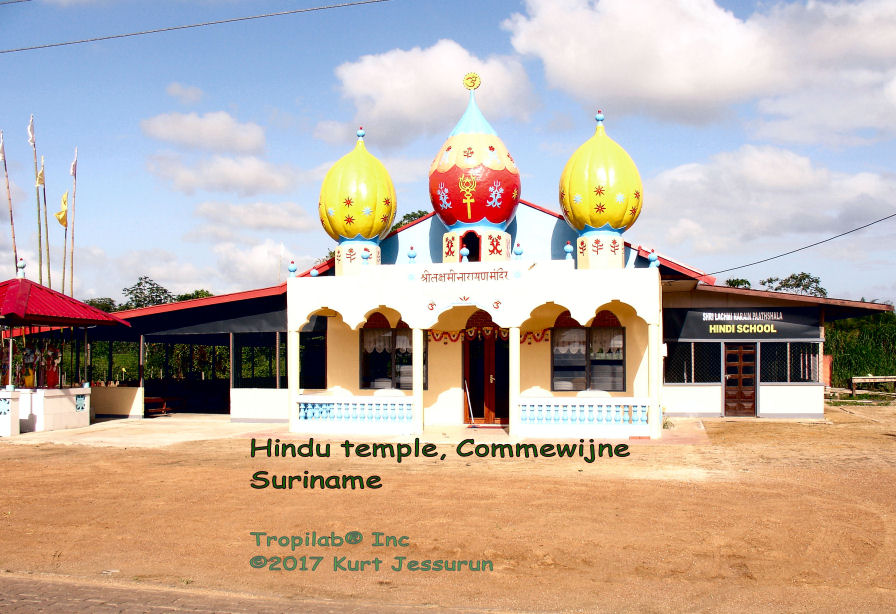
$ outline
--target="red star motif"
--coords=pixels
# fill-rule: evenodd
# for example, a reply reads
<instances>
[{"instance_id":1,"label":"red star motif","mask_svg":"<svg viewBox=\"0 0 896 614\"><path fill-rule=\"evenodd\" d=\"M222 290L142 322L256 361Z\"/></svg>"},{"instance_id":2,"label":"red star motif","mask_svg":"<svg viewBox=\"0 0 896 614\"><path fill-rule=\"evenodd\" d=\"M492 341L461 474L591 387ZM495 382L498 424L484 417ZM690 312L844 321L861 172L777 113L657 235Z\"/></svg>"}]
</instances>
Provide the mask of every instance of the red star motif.
<instances>
[{"instance_id":1,"label":"red star motif","mask_svg":"<svg viewBox=\"0 0 896 614\"><path fill-rule=\"evenodd\" d=\"M604 194L606 189L602 186L597 186L594 190L595 194L599 196Z\"/></svg>"},{"instance_id":2,"label":"red star motif","mask_svg":"<svg viewBox=\"0 0 896 614\"><path fill-rule=\"evenodd\" d=\"M559 192L559 196L562 201L565 197L565 191L561 188Z\"/></svg>"},{"instance_id":3,"label":"red star motif","mask_svg":"<svg viewBox=\"0 0 896 614\"><path fill-rule=\"evenodd\" d=\"M352 216L346 216L344 220L344 221L346 225L350 225L354 223L354 220Z\"/></svg>"},{"instance_id":4,"label":"red star motif","mask_svg":"<svg viewBox=\"0 0 896 614\"><path fill-rule=\"evenodd\" d=\"M507 158L512 162L510 163L514 163L514 160L512 156L511 156L508 151L507 156Z\"/></svg>"},{"instance_id":5,"label":"red star motif","mask_svg":"<svg viewBox=\"0 0 896 614\"><path fill-rule=\"evenodd\" d=\"M344 200L344 203L346 207L350 207L353 203L352 199L350 197L346 197Z\"/></svg>"},{"instance_id":6,"label":"red star motif","mask_svg":"<svg viewBox=\"0 0 896 614\"><path fill-rule=\"evenodd\" d=\"M639 200L640 200L641 196L640 191L636 190L634 193L634 197Z\"/></svg>"},{"instance_id":7,"label":"red star motif","mask_svg":"<svg viewBox=\"0 0 896 614\"><path fill-rule=\"evenodd\" d=\"M389 217L389 215L388 214L384 214L381 219L383 223L388 223Z\"/></svg>"},{"instance_id":8,"label":"red star motif","mask_svg":"<svg viewBox=\"0 0 896 614\"><path fill-rule=\"evenodd\" d=\"M489 151L495 151L495 150L494 146L491 145L488 147Z\"/></svg>"},{"instance_id":9,"label":"red star motif","mask_svg":"<svg viewBox=\"0 0 896 614\"><path fill-rule=\"evenodd\" d=\"M606 208L604 204L600 203L595 207L595 212L597 213L601 213L605 212Z\"/></svg>"},{"instance_id":10,"label":"red star motif","mask_svg":"<svg viewBox=\"0 0 896 614\"><path fill-rule=\"evenodd\" d=\"M387 197L385 197L383 201L384 206L390 206L391 204L391 198Z\"/></svg>"},{"instance_id":11,"label":"red star motif","mask_svg":"<svg viewBox=\"0 0 896 614\"><path fill-rule=\"evenodd\" d=\"M636 213L636 207L632 207L630 210L631 215L635 215Z\"/></svg>"},{"instance_id":12,"label":"red star motif","mask_svg":"<svg viewBox=\"0 0 896 614\"><path fill-rule=\"evenodd\" d=\"M450 151L451 151L452 147L452 146L448 145L450 146L446 147L446 153Z\"/></svg>"}]
</instances>

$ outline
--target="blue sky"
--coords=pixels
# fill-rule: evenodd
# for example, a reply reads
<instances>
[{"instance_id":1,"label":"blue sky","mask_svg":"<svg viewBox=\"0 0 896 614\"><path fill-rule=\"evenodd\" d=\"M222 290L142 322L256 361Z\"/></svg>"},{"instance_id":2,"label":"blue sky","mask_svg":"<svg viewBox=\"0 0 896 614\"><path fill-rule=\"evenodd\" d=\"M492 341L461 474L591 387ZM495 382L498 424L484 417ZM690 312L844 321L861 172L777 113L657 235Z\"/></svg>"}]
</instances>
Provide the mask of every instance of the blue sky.
<instances>
[{"instance_id":1,"label":"blue sky","mask_svg":"<svg viewBox=\"0 0 896 614\"><path fill-rule=\"evenodd\" d=\"M430 207L427 189L428 165L466 107L462 76L473 69L483 76L476 100L522 169L522 198L558 211L557 186L566 159L594 132L593 112L604 109L608 134L632 154L644 182L644 211L625 239L711 273L809 244L896 212L894 137L896 133L896 3L888 0L845 2L713 2L709 0L393 0L381 3L33 51L0 54L0 117L12 187L18 248L29 263L29 278L37 279L35 204L32 155L25 128L34 113L38 153L46 157L47 196L52 213L71 184L68 168L78 146L75 296L122 298L121 289L145 274L177 293L204 287L218 294L282 282L289 259L307 267L333 245L316 218L317 198L326 169L352 147L357 126L364 124L368 149L386 164L396 185L398 214ZM0 6L0 50L317 6L324 2L249 0L35 0ZM783 259L719 276L758 279L803 271L818 275L831 296L896 301L896 217L868 229ZM54 288L60 281L62 228L50 220ZM11 254L7 215L0 215L0 251Z\"/></svg>"}]
</instances>

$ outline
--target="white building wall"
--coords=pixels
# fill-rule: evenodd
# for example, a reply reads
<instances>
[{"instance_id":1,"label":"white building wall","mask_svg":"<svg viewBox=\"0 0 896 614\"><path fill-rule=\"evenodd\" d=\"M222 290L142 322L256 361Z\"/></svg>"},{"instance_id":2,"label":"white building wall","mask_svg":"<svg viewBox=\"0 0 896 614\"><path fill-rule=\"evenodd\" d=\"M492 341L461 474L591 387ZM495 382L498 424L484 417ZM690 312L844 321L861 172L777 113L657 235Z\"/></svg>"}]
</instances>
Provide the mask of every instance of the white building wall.
<instances>
[{"instance_id":1,"label":"white building wall","mask_svg":"<svg viewBox=\"0 0 896 614\"><path fill-rule=\"evenodd\" d=\"M723 386L719 384L681 384L679 385L664 385L662 392L662 402L664 409L664 414L672 416L718 417L723 415Z\"/></svg>"},{"instance_id":2,"label":"white building wall","mask_svg":"<svg viewBox=\"0 0 896 614\"><path fill-rule=\"evenodd\" d=\"M758 395L758 407L757 412L759 417L774 418L824 418L824 384L760 384Z\"/></svg>"},{"instance_id":3,"label":"white building wall","mask_svg":"<svg viewBox=\"0 0 896 614\"><path fill-rule=\"evenodd\" d=\"M230 414L232 422L289 422L289 389L265 389L239 388L230 390Z\"/></svg>"}]
</instances>

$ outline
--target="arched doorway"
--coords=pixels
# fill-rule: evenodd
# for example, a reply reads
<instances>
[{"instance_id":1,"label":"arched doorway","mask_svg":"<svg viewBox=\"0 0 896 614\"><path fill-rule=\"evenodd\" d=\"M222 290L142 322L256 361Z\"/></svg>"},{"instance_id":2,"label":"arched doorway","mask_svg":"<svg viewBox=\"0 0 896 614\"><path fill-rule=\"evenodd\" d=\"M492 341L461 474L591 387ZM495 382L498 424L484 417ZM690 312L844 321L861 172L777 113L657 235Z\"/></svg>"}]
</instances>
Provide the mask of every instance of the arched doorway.
<instances>
[{"instance_id":1,"label":"arched doorway","mask_svg":"<svg viewBox=\"0 0 896 614\"><path fill-rule=\"evenodd\" d=\"M509 354L508 331L496 326L487 312L479 310L468 319L464 333L463 350L464 422L482 424L509 424Z\"/></svg>"}]
</instances>

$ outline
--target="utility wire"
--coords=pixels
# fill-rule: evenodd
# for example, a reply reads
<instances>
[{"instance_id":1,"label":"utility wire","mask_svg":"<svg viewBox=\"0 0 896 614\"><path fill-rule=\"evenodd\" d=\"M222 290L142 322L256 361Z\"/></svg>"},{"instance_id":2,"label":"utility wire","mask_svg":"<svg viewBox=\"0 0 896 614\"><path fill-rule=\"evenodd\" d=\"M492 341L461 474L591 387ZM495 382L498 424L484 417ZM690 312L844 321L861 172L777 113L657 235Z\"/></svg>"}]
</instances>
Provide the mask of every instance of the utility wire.
<instances>
[{"instance_id":1,"label":"utility wire","mask_svg":"<svg viewBox=\"0 0 896 614\"><path fill-rule=\"evenodd\" d=\"M715 275L748 267L769 261L807 249L833 240L863 229L888 219L896 217L896 213L894 213L859 227L853 229L828 238L784 253L747 264L710 273L709 275Z\"/></svg>"},{"instance_id":2,"label":"utility wire","mask_svg":"<svg viewBox=\"0 0 896 614\"><path fill-rule=\"evenodd\" d=\"M0 0L0 5L4 5L17 3L24 2L29 2L32 0L2 0L1 2Z\"/></svg>"},{"instance_id":3,"label":"utility wire","mask_svg":"<svg viewBox=\"0 0 896 614\"><path fill-rule=\"evenodd\" d=\"M391 1L389 0L356 0L356 1L299 9L242 17L185 25L121 34L104 36L78 40L52 43L20 48L0 50L0 54L10 53L81 44L107 40L138 36L194 28L231 23L280 16L312 12L340 8L344 8ZM29 0L5 0L9 2L31 1Z\"/></svg>"}]
</instances>

